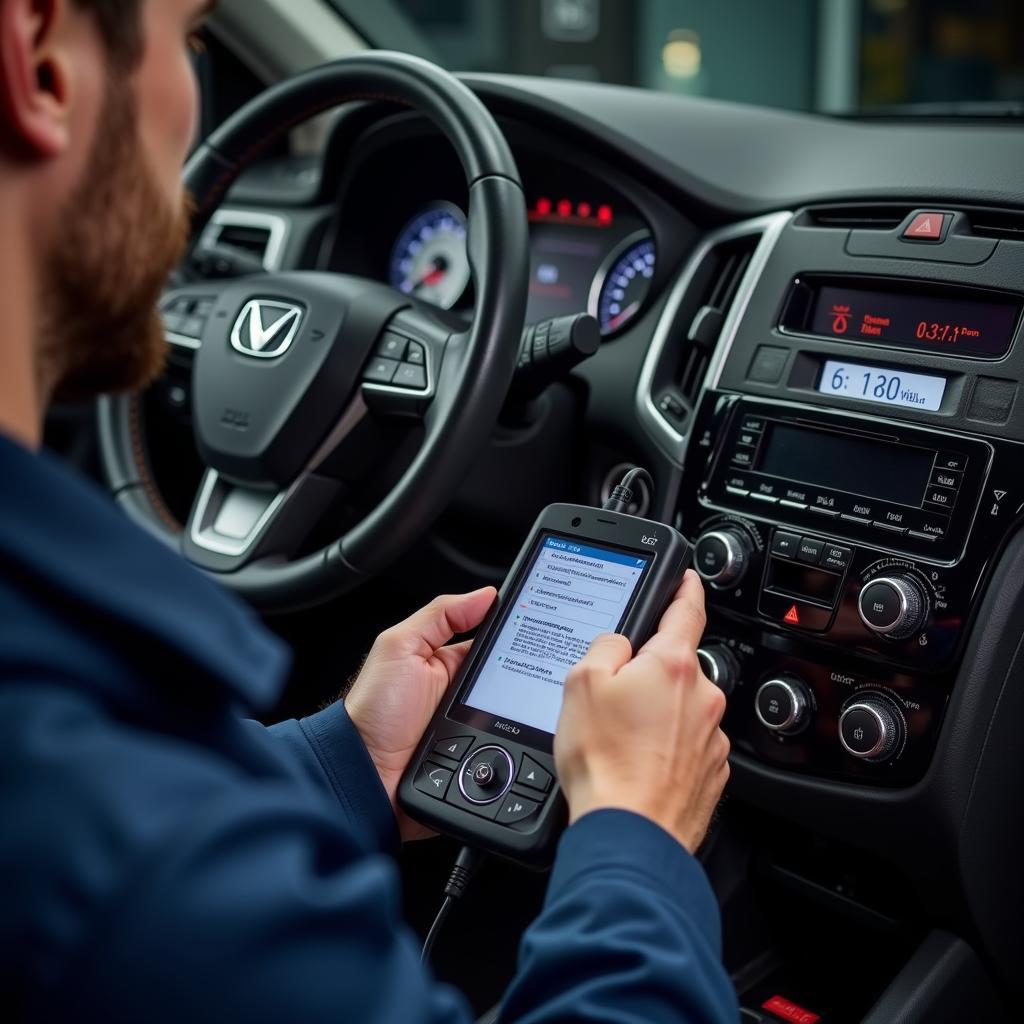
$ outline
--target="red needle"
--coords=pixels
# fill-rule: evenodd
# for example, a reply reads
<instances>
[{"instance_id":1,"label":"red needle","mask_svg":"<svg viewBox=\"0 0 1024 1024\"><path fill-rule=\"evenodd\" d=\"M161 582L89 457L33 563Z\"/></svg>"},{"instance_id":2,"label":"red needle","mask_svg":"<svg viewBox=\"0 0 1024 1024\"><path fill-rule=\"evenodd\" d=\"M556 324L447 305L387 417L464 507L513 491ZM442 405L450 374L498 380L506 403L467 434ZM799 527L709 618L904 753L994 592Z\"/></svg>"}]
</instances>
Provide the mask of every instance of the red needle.
<instances>
[{"instance_id":1,"label":"red needle","mask_svg":"<svg viewBox=\"0 0 1024 1024\"><path fill-rule=\"evenodd\" d=\"M444 278L447 268L446 263L439 259L434 261L430 269L413 285L414 289L418 289L422 286L432 286L438 284Z\"/></svg>"},{"instance_id":2,"label":"red needle","mask_svg":"<svg viewBox=\"0 0 1024 1024\"><path fill-rule=\"evenodd\" d=\"M639 306L639 302L633 302L609 321L606 326L606 330L610 331L615 329L635 313Z\"/></svg>"}]
</instances>

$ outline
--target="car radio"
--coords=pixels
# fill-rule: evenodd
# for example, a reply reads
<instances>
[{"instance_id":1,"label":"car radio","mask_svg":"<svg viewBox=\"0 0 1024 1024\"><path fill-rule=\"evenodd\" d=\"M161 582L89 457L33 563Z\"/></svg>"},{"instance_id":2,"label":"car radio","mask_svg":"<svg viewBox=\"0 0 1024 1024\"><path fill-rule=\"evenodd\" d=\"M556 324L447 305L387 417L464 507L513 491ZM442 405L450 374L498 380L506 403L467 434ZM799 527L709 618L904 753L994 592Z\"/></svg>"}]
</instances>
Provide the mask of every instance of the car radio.
<instances>
[{"instance_id":1,"label":"car radio","mask_svg":"<svg viewBox=\"0 0 1024 1024\"><path fill-rule=\"evenodd\" d=\"M928 765L976 597L1008 528L1024 507L1024 485L1019 480L1021 445L1000 439L984 439L814 405L710 391L698 409L682 486L679 519L694 540L694 565L707 586L709 621L700 656L705 672L731 695L725 723L736 750L789 770L885 785L906 785L920 777Z\"/></svg>"}]
</instances>

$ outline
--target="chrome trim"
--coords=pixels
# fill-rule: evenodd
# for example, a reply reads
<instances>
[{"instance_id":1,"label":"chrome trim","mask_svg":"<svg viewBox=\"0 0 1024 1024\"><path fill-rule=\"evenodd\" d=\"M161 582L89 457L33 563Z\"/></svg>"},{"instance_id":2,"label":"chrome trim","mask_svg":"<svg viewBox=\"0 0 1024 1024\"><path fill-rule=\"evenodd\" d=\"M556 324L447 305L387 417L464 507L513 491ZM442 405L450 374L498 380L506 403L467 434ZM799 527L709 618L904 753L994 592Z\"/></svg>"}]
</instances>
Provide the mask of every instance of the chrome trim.
<instances>
[{"instance_id":1,"label":"chrome trim","mask_svg":"<svg viewBox=\"0 0 1024 1024\"><path fill-rule=\"evenodd\" d=\"M755 714L763 726L773 732L783 733L792 730L800 724L807 707L807 701L796 685L784 678L774 678L766 681L759 687L754 700ZM792 703L792 710L788 718L778 725L770 723L762 716L758 703L758 697L767 686L781 686L790 696Z\"/></svg>"},{"instance_id":2,"label":"chrome trim","mask_svg":"<svg viewBox=\"0 0 1024 1024\"><path fill-rule=\"evenodd\" d=\"M587 309L588 314L598 321L600 328L599 311L599 299L610 270L628 249L646 239L654 240L652 233L644 228L633 233L622 240L608 255L599 267L594 276L588 296ZM633 317L640 313L649 295L650 284L648 286L648 292ZM601 328L602 339L614 332L607 333ZM655 268L657 264L657 248L655 244ZM630 321L626 320L617 330Z\"/></svg>"},{"instance_id":3,"label":"chrome trim","mask_svg":"<svg viewBox=\"0 0 1024 1024\"><path fill-rule=\"evenodd\" d=\"M301 307L285 300L256 298L246 302L233 325L230 336L230 345L237 351L245 356L264 359L275 359L281 357L292 347L302 322L304 311ZM263 326L263 308L284 311L270 327ZM264 351L265 345L277 339L287 322L287 331L279 346L271 351ZM249 345L244 344L242 329L248 319ZM258 322L258 327L253 321L254 316Z\"/></svg>"},{"instance_id":4,"label":"chrome trim","mask_svg":"<svg viewBox=\"0 0 1024 1024\"><path fill-rule=\"evenodd\" d=\"M883 636L887 636L894 631L898 632L900 627L906 625L907 617L910 612L910 602L905 589L906 585L892 577L880 577L875 580L868 580L861 589L857 597L857 613L860 617L860 621L873 633ZM864 613L863 596L868 587L872 587L883 583L889 585L899 596L899 609L893 621L887 626L878 626L867 621L867 617Z\"/></svg>"},{"instance_id":5,"label":"chrome trim","mask_svg":"<svg viewBox=\"0 0 1024 1024\"><path fill-rule=\"evenodd\" d=\"M503 747L496 745L486 745L470 752L460 766L458 773L458 784L461 795L470 803L479 806L490 804L500 800L511 787L513 783L515 774L515 767L512 757ZM509 768L509 776L507 782L494 797L484 800L478 800L467 795L463 783L463 772L467 768L469 761L476 757L481 753L490 750L497 750L505 757Z\"/></svg>"},{"instance_id":6,"label":"chrome trim","mask_svg":"<svg viewBox=\"0 0 1024 1024\"><path fill-rule=\"evenodd\" d=\"M841 744L846 751L853 756L862 759L869 760L884 756L897 744L899 738L890 735L890 725L895 725L895 722L887 722L886 717L871 702L861 701L851 705L842 712L838 724L838 731ZM843 721L849 714L856 710L864 711L873 716L879 728L879 738L874 747L867 751L858 751L853 749L847 744L843 732Z\"/></svg>"},{"instance_id":7,"label":"chrome trim","mask_svg":"<svg viewBox=\"0 0 1024 1024\"><path fill-rule=\"evenodd\" d=\"M264 270L271 273L280 270L282 264L285 244L289 231L288 221L283 216L257 211L222 207L214 212L209 222L201 234L196 247L200 249L209 249L218 244L221 228L232 226L254 228L264 228L268 230L268 242L262 260Z\"/></svg>"},{"instance_id":8,"label":"chrome trim","mask_svg":"<svg viewBox=\"0 0 1024 1024\"><path fill-rule=\"evenodd\" d=\"M718 540L726 550L726 559L720 571L713 575L705 574L694 558L694 564L701 578L717 589L722 589L741 579L747 565L747 555L743 549L742 542L732 530L713 530L700 535L694 546L694 556L697 547L703 540Z\"/></svg>"},{"instance_id":9,"label":"chrome trim","mask_svg":"<svg viewBox=\"0 0 1024 1024\"><path fill-rule=\"evenodd\" d=\"M175 346L192 350L198 350L201 346L201 339L194 338L178 334L174 332L165 332L165 340L170 344Z\"/></svg>"},{"instance_id":10,"label":"chrome trim","mask_svg":"<svg viewBox=\"0 0 1024 1024\"><path fill-rule=\"evenodd\" d=\"M755 286L782 231L792 218L792 212L785 211L737 223L707 234L687 261L676 279L654 331L638 382L636 402L638 418L664 446L665 452L678 463L682 464L689 435L680 434L659 411L654 402L652 391L654 376L672 333L679 310L698 271L712 250L727 242L750 235L762 234L725 320L708 369L702 390L717 385L723 365Z\"/></svg>"},{"instance_id":11,"label":"chrome trim","mask_svg":"<svg viewBox=\"0 0 1024 1024\"><path fill-rule=\"evenodd\" d=\"M207 468L195 505L190 516L189 536L193 544L204 550L232 557L241 557L254 546L279 510L294 494L305 480L358 424L369 411L361 395L357 393L330 433L324 440L294 482L277 494L246 537L233 540L215 532L210 525L204 525L209 505L219 479L217 471Z\"/></svg>"}]
</instances>

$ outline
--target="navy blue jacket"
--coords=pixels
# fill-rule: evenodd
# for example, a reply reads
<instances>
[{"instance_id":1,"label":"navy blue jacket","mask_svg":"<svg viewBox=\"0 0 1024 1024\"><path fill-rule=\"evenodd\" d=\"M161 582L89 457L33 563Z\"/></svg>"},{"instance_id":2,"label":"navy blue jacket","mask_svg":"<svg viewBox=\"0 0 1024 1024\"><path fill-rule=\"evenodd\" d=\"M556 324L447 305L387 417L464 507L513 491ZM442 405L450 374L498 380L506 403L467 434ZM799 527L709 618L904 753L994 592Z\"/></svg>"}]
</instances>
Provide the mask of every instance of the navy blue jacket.
<instances>
[{"instance_id":1,"label":"navy blue jacket","mask_svg":"<svg viewBox=\"0 0 1024 1024\"><path fill-rule=\"evenodd\" d=\"M0 438L0 1015L6 1020L279 1024L286 1022L457 1022L471 1019L464 999L420 966L416 938L402 922L395 854L399 842L391 808L361 740L340 703L308 718L267 729L243 717L276 702L288 669L289 655L248 610L122 516L101 490L55 461ZM735 996L719 961L719 922L714 898L699 864L656 825L624 811L602 811L587 816L566 831L542 912L523 939L518 973L506 997L504 1019L518 1021L705 1022L737 1020Z\"/></svg>"}]
</instances>

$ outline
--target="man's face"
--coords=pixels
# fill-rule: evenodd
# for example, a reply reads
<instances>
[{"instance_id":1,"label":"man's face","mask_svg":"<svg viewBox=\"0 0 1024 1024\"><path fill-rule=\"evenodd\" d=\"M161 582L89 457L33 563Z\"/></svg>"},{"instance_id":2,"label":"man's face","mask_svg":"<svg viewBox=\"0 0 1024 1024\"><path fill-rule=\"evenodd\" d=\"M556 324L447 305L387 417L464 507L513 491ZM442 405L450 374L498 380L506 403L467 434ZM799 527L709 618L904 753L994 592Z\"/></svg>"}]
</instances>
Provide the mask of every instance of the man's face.
<instances>
[{"instance_id":1,"label":"man's face","mask_svg":"<svg viewBox=\"0 0 1024 1024\"><path fill-rule=\"evenodd\" d=\"M87 160L72 187L44 264L42 365L54 378L57 395L86 398L102 392L139 389L152 381L163 368L166 347L156 305L168 275L183 254L188 231L188 211L181 183L181 170L195 132L198 98L188 53L188 35L207 6L202 0L144 0L142 7L143 49L140 63L128 72L116 70L101 47L97 51L105 62L101 100Z\"/></svg>"}]
</instances>

